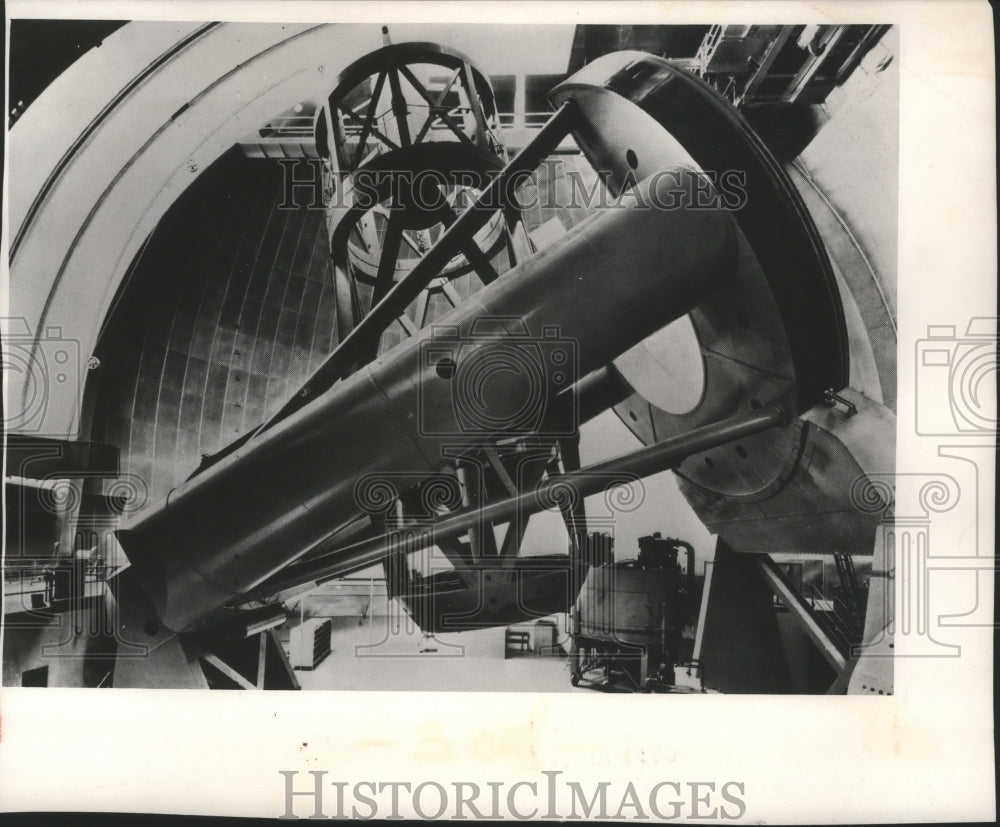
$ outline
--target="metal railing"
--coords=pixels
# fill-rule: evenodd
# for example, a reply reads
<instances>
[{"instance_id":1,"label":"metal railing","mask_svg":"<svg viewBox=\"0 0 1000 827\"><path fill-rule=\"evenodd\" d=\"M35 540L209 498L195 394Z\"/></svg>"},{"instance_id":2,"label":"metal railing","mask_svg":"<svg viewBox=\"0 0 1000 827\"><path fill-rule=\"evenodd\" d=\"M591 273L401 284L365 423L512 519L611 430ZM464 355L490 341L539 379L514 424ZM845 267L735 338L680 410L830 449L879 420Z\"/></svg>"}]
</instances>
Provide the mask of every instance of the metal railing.
<instances>
[{"instance_id":1,"label":"metal railing","mask_svg":"<svg viewBox=\"0 0 1000 827\"><path fill-rule=\"evenodd\" d=\"M263 139L276 138L304 138L312 140L314 132L314 119L312 115L299 115L295 116L282 117L268 122L258 130L259 137Z\"/></svg>"}]
</instances>

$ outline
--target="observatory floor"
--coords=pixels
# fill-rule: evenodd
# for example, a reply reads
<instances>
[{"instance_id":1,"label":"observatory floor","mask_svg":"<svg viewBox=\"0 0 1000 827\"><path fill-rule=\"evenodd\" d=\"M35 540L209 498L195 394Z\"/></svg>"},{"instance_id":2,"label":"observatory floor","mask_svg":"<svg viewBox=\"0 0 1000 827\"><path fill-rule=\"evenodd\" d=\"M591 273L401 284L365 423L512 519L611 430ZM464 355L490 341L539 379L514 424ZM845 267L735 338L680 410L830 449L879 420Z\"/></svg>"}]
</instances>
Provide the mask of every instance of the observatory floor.
<instances>
[{"instance_id":1,"label":"observatory floor","mask_svg":"<svg viewBox=\"0 0 1000 827\"><path fill-rule=\"evenodd\" d=\"M436 636L426 641L416 628L407 629L405 618L396 627L392 618L377 615L358 624L356 618L334 618L330 654L314 670L296 669L295 673L303 689L346 690L502 691L506 692L585 691L571 687L568 660L564 657L542 657L531 654L512 653L504 659L504 628L495 628Z\"/></svg>"}]
</instances>

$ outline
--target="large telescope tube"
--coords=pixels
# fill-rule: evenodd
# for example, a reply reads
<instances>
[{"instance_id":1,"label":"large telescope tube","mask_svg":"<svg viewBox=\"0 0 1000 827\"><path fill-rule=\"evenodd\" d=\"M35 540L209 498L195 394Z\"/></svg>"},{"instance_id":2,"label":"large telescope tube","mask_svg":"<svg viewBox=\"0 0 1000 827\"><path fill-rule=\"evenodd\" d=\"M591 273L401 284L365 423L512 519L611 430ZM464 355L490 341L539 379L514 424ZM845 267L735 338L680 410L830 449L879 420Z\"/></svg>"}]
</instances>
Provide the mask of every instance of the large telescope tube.
<instances>
[{"instance_id":1,"label":"large telescope tube","mask_svg":"<svg viewBox=\"0 0 1000 827\"><path fill-rule=\"evenodd\" d=\"M134 517L117 534L162 624L175 632L188 631L236 597L248 591L357 518L360 511L354 497L355 481L365 473L439 471L448 463L441 449L474 440L481 444L525 425L524 400L529 397L544 410L571 380L601 367L670 321L688 312L707 294L725 285L737 262L733 218L724 209L691 207L675 193L697 191L697 171L680 165L652 174L635 188L635 202L597 213L472 297L436 323L357 372L213 466L171 491L164 502ZM554 342L564 343L576 362L568 373L539 367L540 385L519 370L493 371L485 383L463 391L457 384L465 359L483 361L494 350L501 364L514 342L534 341L543 360ZM462 393L474 393L475 412L490 414L471 418Z\"/></svg>"}]
</instances>

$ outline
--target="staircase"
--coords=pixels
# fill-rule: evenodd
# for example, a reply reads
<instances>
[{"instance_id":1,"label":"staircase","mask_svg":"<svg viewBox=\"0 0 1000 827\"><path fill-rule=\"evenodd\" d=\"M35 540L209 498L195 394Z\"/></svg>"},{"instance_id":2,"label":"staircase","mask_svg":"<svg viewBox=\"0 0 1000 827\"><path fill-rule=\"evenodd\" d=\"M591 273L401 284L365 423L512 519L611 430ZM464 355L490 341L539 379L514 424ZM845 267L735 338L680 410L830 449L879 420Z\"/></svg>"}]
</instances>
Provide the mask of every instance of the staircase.
<instances>
[{"instance_id":1,"label":"staircase","mask_svg":"<svg viewBox=\"0 0 1000 827\"><path fill-rule=\"evenodd\" d=\"M868 587L858 584L851 555L837 552L834 556L840 583L834 587L831 610L816 613L817 619L832 640L845 657L850 658L854 648L861 643L863 631Z\"/></svg>"}]
</instances>

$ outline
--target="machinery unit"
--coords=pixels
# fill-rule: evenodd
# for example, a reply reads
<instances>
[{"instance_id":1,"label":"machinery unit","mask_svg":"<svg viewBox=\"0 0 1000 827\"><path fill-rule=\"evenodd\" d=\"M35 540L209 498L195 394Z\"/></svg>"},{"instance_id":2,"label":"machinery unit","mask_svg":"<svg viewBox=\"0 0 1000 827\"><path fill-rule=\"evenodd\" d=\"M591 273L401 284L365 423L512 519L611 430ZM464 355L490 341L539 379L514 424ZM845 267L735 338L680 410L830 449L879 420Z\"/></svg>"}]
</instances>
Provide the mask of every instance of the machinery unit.
<instances>
[{"instance_id":1,"label":"machinery unit","mask_svg":"<svg viewBox=\"0 0 1000 827\"><path fill-rule=\"evenodd\" d=\"M694 551L690 543L672 538L664 538L657 532L650 536L640 537L638 558L606 564L590 570L577 600L573 613L572 666L572 684L594 687L607 691L675 691L674 666L691 660L693 639L684 637L685 628L693 629L699 603L698 586L694 571ZM686 553L683 567L677 558L681 551Z\"/></svg>"}]
</instances>

